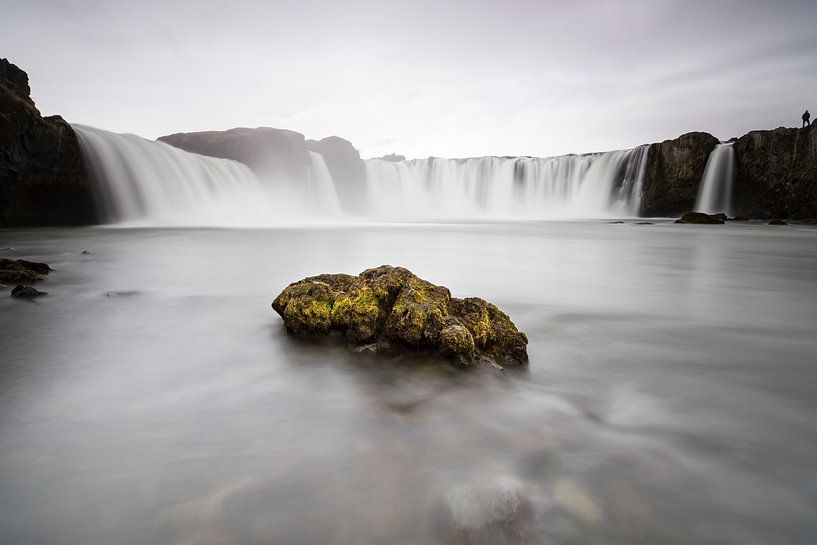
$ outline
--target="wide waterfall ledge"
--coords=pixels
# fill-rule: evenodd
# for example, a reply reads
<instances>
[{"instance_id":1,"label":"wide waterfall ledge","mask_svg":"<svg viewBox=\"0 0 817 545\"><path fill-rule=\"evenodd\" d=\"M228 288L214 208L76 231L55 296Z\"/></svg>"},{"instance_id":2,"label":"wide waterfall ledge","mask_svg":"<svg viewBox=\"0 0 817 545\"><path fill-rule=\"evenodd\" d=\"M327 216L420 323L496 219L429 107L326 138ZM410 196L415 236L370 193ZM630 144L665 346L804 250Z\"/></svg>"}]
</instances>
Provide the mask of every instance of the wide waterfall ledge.
<instances>
[{"instance_id":1,"label":"wide waterfall ledge","mask_svg":"<svg viewBox=\"0 0 817 545\"><path fill-rule=\"evenodd\" d=\"M97 204L105 221L112 224L156 226L187 225L211 225L260 226L302 221L374 221L486 219L530 219L637 217L640 210L649 145L628 150L545 158L523 157L485 157L462 159L430 158L392 162L379 159L365 160L363 191L355 210L343 209L343 186L334 179L322 154L309 150L300 170L289 174L256 172L240 162L190 153L161 142L147 140L134 135L123 135L81 125L73 125L94 183Z\"/></svg>"}]
</instances>

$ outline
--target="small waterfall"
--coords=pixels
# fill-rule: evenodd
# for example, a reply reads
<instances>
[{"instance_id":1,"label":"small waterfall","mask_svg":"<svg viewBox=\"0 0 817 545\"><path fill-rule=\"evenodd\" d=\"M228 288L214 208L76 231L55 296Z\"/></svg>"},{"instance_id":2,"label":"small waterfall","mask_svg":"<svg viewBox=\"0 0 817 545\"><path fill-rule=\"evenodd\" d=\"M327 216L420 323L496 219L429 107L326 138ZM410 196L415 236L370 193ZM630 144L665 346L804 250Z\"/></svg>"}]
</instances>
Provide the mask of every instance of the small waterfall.
<instances>
[{"instance_id":1,"label":"small waterfall","mask_svg":"<svg viewBox=\"0 0 817 545\"><path fill-rule=\"evenodd\" d=\"M695 206L696 211L712 214L722 212L728 215L733 215L732 190L734 178L734 167L735 161L733 143L726 143L715 146L707 161Z\"/></svg>"},{"instance_id":2,"label":"small waterfall","mask_svg":"<svg viewBox=\"0 0 817 545\"><path fill-rule=\"evenodd\" d=\"M597 154L563 156L548 158L518 157L490 157L459 159L432 158L394 162L371 158L366 163L368 188L373 214L391 217L469 217L524 218L638 216L649 145L645 145L634 149Z\"/></svg>"},{"instance_id":3,"label":"small waterfall","mask_svg":"<svg viewBox=\"0 0 817 545\"><path fill-rule=\"evenodd\" d=\"M97 199L106 222L134 225L164 226L169 225L264 225L283 220L338 213L339 205L329 172L319 153L311 154L312 165L308 180L293 189L293 184L277 183L273 180L260 180L248 167L236 161L203 156L187 152L161 142L150 141L134 135L123 135L81 125L73 125L81 146L85 161L96 184Z\"/></svg>"}]
</instances>

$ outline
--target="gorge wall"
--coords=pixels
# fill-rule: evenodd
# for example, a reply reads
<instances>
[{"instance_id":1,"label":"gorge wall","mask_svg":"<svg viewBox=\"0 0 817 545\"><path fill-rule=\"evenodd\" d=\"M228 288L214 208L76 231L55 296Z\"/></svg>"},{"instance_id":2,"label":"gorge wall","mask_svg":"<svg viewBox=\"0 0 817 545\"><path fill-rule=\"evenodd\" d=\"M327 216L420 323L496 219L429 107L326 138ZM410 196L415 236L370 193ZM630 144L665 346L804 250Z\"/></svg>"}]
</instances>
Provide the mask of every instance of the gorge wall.
<instances>
[{"instance_id":1,"label":"gorge wall","mask_svg":"<svg viewBox=\"0 0 817 545\"><path fill-rule=\"evenodd\" d=\"M98 220L90 184L77 138L70 125L58 116L42 117L31 98L27 74L6 59L0 59L0 226L73 225L93 224Z\"/></svg>"}]
</instances>

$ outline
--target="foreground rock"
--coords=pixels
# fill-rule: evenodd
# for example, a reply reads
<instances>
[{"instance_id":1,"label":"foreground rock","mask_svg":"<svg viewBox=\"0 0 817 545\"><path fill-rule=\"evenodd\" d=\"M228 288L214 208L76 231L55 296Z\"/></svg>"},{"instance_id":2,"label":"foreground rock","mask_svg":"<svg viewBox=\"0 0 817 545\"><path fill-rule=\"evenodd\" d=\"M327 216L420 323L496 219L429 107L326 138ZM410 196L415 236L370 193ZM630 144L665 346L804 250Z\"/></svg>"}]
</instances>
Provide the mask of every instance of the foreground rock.
<instances>
[{"instance_id":1,"label":"foreground rock","mask_svg":"<svg viewBox=\"0 0 817 545\"><path fill-rule=\"evenodd\" d=\"M4 258L0 258L0 283L10 283L29 284L43 279L41 275L47 275L51 270L48 264L23 260L15 260Z\"/></svg>"},{"instance_id":2,"label":"foreground rock","mask_svg":"<svg viewBox=\"0 0 817 545\"><path fill-rule=\"evenodd\" d=\"M675 223L690 224L724 224L727 218L725 214L721 213L713 214L709 214L698 212L687 212L679 219L675 221Z\"/></svg>"},{"instance_id":3,"label":"foreground rock","mask_svg":"<svg viewBox=\"0 0 817 545\"><path fill-rule=\"evenodd\" d=\"M68 123L58 116L42 117L31 99L27 73L5 59L0 59L0 226L67 225L91 224L97 221L90 182L76 135Z\"/></svg>"},{"instance_id":4,"label":"foreground rock","mask_svg":"<svg viewBox=\"0 0 817 545\"><path fill-rule=\"evenodd\" d=\"M358 276L342 274L327 274L309 277L289 285L273 302L272 306L283 318L286 329L293 334L325 335L333 331L341 332L353 344L377 344L383 346L396 346L408 349L434 351L464 366L480 360L503 367L521 365L527 362L527 337L514 326L509 317L492 304L478 298L453 299L448 289L423 280L404 268L385 265L364 271Z\"/></svg>"}]
</instances>

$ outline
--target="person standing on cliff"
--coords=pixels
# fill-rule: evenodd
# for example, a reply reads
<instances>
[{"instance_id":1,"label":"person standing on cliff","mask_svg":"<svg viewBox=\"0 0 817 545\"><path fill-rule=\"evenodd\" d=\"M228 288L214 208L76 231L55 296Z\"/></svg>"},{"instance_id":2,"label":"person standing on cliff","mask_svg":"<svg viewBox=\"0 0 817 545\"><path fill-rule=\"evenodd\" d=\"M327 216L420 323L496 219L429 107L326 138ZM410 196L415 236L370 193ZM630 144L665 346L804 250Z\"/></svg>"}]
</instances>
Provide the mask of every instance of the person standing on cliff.
<instances>
[{"instance_id":1,"label":"person standing on cliff","mask_svg":"<svg viewBox=\"0 0 817 545\"><path fill-rule=\"evenodd\" d=\"M808 110L807 110L803 113L802 118L803 123L802 127L810 126L810 114Z\"/></svg>"}]
</instances>

